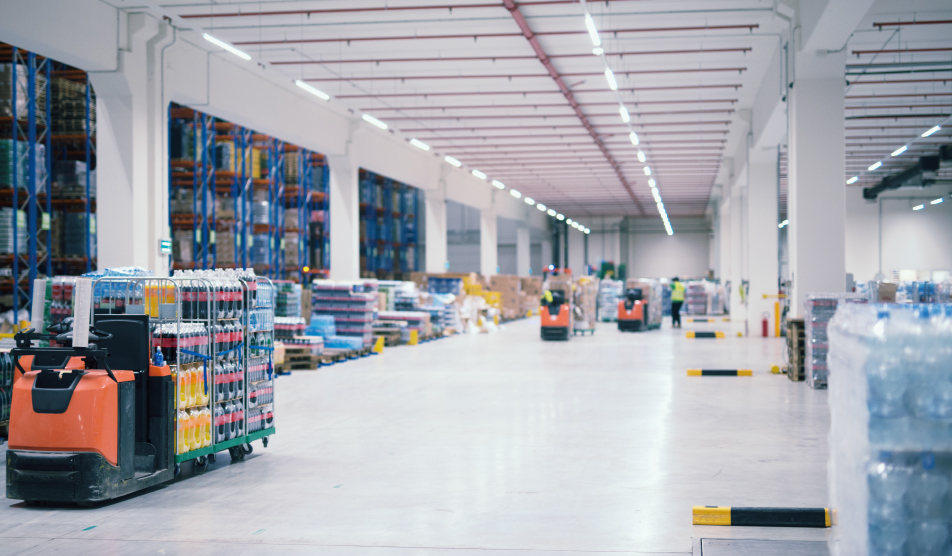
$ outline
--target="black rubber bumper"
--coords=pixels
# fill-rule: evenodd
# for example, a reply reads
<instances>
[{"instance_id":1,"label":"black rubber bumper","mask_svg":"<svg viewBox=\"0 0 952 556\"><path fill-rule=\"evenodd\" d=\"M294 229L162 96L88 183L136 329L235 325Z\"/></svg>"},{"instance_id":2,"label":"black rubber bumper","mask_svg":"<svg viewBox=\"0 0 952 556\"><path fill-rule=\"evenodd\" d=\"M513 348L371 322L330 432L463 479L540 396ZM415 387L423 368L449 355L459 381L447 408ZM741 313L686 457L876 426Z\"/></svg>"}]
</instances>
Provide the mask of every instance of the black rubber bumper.
<instances>
[{"instance_id":1,"label":"black rubber bumper","mask_svg":"<svg viewBox=\"0 0 952 556\"><path fill-rule=\"evenodd\" d=\"M40 452L8 450L6 460L6 498L33 501L66 502L95 502L114 498L123 494L120 487L122 483L120 468L112 465L99 453L81 452L52 453Z\"/></svg>"}]
</instances>

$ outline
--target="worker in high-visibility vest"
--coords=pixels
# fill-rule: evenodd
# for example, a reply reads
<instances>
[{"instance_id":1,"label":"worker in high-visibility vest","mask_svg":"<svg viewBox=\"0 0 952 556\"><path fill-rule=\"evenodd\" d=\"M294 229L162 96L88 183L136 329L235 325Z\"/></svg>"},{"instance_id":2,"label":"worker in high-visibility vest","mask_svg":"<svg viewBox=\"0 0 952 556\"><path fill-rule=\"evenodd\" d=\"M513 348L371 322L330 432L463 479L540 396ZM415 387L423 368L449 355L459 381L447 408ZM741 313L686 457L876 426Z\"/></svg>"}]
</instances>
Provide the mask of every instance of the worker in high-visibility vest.
<instances>
[{"instance_id":1,"label":"worker in high-visibility vest","mask_svg":"<svg viewBox=\"0 0 952 556\"><path fill-rule=\"evenodd\" d=\"M671 289L671 298L672 306L671 310L672 318L672 327L682 328L681 327L680 309L684 301L685 289L684 285L680 282L679 277L674 277L670 285Z\"/></svg>"}]
</instances>

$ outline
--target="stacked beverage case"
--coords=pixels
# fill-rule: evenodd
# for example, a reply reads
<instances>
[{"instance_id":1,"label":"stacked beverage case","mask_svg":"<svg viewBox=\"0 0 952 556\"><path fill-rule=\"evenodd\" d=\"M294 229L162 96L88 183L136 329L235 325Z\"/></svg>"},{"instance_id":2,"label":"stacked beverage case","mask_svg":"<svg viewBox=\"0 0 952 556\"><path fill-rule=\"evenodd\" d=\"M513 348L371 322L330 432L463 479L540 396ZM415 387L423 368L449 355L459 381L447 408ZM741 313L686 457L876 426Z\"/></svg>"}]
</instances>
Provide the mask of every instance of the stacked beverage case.
<instances>
[{"instance_id":1,"label":"stacked beverage case","mask_svg":"<svg viewBox=\"0 0 952 556\"><path fill-rule=\"evenodd\" d=\"M829 348L828 325L838 307L842 303L865 303L865 297L858 294L834 293L817 293L808 295L805 301L805 314L806 354L804 366L805 377L807 384L813 388L819 389L827 387L829 371L827 357Z\"/></svg>"},{"instance_id":2,"label":"stacked beverage case","mask_svg":"<svg viewBox=\"0 0 952 556\"><path fill-rule=\"evenodd\" d=\"M831 417L829 483L832 507L836 508L836 521L830 544L833 555L945 556L952 553L952 356L952 305L869 305L841 304L830 324L829 376Z\"/></svg>"}]
</instances>

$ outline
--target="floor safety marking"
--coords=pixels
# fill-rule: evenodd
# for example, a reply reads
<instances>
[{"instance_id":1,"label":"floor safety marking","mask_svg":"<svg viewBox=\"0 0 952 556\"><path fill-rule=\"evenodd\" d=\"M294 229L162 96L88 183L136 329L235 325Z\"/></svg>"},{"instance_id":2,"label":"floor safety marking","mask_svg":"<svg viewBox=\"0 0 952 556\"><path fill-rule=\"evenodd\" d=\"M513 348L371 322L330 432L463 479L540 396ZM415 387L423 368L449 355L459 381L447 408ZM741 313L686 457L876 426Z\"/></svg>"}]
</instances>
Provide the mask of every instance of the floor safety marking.
<instances>
[{"instance_id":1,"label":"floor safety marking","mask_svg":"<svg viewBox=\"0 0 952 556\"><path fill-rule=\"evenodd\" d=\"M710 318L686 318L685 321L695 323L711 323L718 322L718 319L712 317ZM725 317L719 320L723 322L730 322L730 317Z\"/></svg>"},{"instance_id":2,"label":"floor safety marking","mask_svg":"<svg viewBox=\"0 0 952 556\"><path fill-rule=\"evenodd\" d=\"M691 331L686 332L686 337L692 339L715 338L725 338L726 336L724 332L711 332Z\"/></svg>"},{"instance_id":3,"label":"floor safety marking","mask_svg":"<svg viewBox=\"0 0 952 556\"><path fill-rule=\"evenodd\" d=\"M753 508L709 506L692 506L693 525L739 526L824 528L832 526L832 517L830 508Z\"/></svg>"},{"instance_id":4,"label":"floor safety marking","mask_svg":"<svg viewBox=\"0 0 952 556\"><path fill-rule=\"evenodd\" d=\"M738 369L734 370L718 369L687 369L687 376L752 376L752 369Z\"/></svg>"}]
</instances>

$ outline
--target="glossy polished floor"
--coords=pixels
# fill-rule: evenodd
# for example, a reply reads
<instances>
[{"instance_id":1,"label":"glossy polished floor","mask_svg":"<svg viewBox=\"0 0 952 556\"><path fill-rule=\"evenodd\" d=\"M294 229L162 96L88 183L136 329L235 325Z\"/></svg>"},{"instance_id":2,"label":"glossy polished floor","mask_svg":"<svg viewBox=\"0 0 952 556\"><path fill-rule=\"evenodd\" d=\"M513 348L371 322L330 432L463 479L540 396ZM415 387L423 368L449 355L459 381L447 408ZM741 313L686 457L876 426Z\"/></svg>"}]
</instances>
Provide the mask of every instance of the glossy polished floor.
<instances>
[{"instance_id":1,"label":"glossy polished floor","mask_svg":"<svg viewBox=\"0 0 952 556\"><path fill-rule=\"evenodd\" d=\"M611 323L600 324L596 334L561 343L540 342L537 319L514 322L495 334L456 337L413 347L387 349L386 354L278 379L277 433L267 450L256 442L254 455L233 465L226 453L202 475L185 475L169 485L95 508L32 508L11 500L0 501L0 554L271 554L472 555L493 554L691 554L693 538L825 539L826 530L692 527L691 505L774 506L825 506L828 416L826 394L767 371L782 358L781 341L756 339L691 340L668 328L647 333L621 335ZM754 368L754 377L686 377L687 367Z\"/></svg>"}]
</instances>

